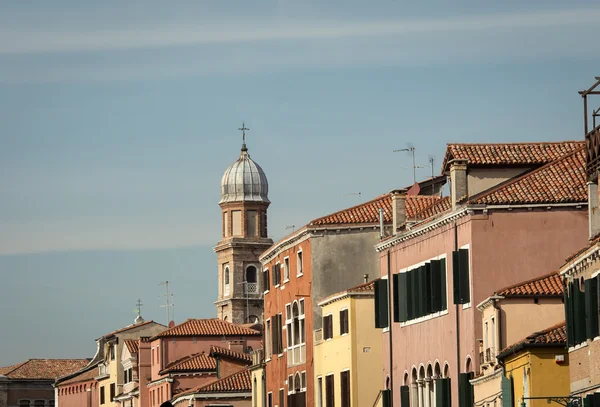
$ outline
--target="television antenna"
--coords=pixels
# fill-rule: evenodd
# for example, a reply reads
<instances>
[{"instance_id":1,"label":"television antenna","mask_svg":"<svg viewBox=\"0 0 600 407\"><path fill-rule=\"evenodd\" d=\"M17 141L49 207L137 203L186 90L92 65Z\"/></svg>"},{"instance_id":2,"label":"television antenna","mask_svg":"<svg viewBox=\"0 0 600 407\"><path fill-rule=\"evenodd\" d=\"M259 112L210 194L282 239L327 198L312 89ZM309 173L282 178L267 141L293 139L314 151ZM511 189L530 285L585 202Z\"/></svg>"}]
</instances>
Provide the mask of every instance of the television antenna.
<instances>
[{"instance_id":1,"label":"television antenna","mask_svg":"<svg viewBox=\"0 0 600 407\"><path fill-rule=\"evenodd\" d=\"M290 226L285 226L285 230L288 231L286 230L292 229L292 233L296 232L295 231L295 225L288 225Z\"/></svg>"},{"instance_id":2,"label":"television antenna","mask_svg":"<svg viewBox=\"0 0 600 407\"><path fill-rule=\"evenodd\" d=\"M160 283L159 286L163 286L164 285L166 289L165 300L165 304L161 305L158 306L161 308L165 308L166 310L166 319L167 317L166 325L168 326L171 320L170 317L171 313L169 308L173 308L173 321L174 319L174 307L175 305L172 300L174 298L174 294L170 294L169 291L169 284L171 284L174 282L170 281L166 280L166 281Z\"/></svg>"}]
</instances>

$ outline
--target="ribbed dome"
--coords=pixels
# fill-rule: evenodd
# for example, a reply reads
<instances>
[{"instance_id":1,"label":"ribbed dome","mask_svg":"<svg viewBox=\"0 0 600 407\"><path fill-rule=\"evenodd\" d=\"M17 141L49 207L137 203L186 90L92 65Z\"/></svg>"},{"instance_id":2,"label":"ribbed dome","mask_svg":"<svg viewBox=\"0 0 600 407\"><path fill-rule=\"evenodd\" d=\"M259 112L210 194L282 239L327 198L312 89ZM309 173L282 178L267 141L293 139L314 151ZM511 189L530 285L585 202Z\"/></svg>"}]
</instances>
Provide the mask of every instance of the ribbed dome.
<instances>
[{"instance_id":1,"label":"ribbed dome","mask_svg":"<svg viewBox=\"0 0 600 407\"><path fill-rule=\"evenodd\" d=\"M232 164L228 167L223 176L221 183L221 199L219 203L236 202L259 202L270 203L268 196L268 182L265 174L261 167L251 159L244 144L240 157Z\"/></svg>"}]
</instances>

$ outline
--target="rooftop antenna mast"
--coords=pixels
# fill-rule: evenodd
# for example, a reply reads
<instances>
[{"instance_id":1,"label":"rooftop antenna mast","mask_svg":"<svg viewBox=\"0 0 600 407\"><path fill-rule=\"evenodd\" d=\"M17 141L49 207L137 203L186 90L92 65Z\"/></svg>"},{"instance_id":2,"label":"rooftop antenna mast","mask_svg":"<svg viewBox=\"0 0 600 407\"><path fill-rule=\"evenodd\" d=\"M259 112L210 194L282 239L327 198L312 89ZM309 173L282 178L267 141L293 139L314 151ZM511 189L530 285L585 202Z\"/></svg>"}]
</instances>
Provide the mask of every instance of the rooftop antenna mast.
<instances>
[{"instance_id":1,"label":"rooftop antenna mast","mask_svg":"<svg viewBox=\"0 0 600 407\"><path fill-rule=\"evenodd\" d=\"M432 196L434 195L435 191L435 185L433 181L434 177L434 164L435 158L433 155L429 155L429 156L428 160L431 168L432 189Z\"/></svg>"},{"instance_id":2,"label":"rooftop antenna mast","mask_svg":"<svg viewBox=\"0 0 600 407\"><path fill-rule=\"evenodd\" d=\"M359 198L359 202L363 203L362 202L362 193L360 192L353 192L349 193L343 194L343 196L358 196Z\"/></svg>"},{"instance_id":3,"label":"rooftop antenna mast","mask_svg":"<svg viewBox=\"0 0 600 407\"><path fill-rule=\"evenodd\" d=\"M170 308L173 307L173 319L174 317L174 308L175 304L171 301L169 300L175 295L171 294L173 293L169 294L169 284L174 282L170 281L166 280L168 281L161 282L158 286L162 286L164 285L166 289L165 300L165 304L158 306L161 308L165 307L166 311L167 325L168 326L171 320L170 317L171 313L170 312Z\"/></svg>"},{"instance_id":4,"label":"rooftop antenna mast","mask_svg":"<svg viewBox=\"0 0 600 407\"><path fill-rule=\"evenodd\" d=\"M417 183L416 178L416 169L419 168L426 168L426 167L419 165L416 164L415 157L415 147L411 145L408 148L400 149L393 150L393 152L404 152L402 151L410 152L412 156L412 160L413 166L412 164L413 174L413 185Z\"/></svg>"},{"instance_id":5,"label":"rooftop antenna mast","mask_svg":"<svg viewBox=\"0 0 600 407\"><path fill-rule=\"evenodd\" d=\"M285 226L285 230L287 230L292 229L292 233L296 232L295 231L295 225L288 225L290 226Z\"/></svg>"}]
</instances>

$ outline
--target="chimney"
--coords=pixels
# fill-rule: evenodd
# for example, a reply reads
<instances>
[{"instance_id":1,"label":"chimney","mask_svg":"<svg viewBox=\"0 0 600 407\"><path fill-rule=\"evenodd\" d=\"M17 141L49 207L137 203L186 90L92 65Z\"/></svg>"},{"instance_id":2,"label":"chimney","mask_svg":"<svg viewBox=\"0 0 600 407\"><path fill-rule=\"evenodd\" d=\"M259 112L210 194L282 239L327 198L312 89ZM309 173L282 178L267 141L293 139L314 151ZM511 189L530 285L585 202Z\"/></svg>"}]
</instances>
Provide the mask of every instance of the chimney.
<instances>
[{"instance_id":1,"label":"chimney","mask_svg":"<svg viewBox=\"0 0 600 407\"><path fill-rule=\"evenodd\" d=\"M600 219L599 196L598 194L599 190L597 181L595 182L591 181L587 183L588 189L588 200L589 222L589 238L591 239L595 236L600 232Z\"/></svg>"},{"instance_id":2,"label":"chimney","mask_svg":"<svg viewBox=\"0 0 600 407\"><path fill-rule=\"evenodd\" d=\"M368 274L364 274L363 278L363 282L366 283L370 280L367 279L369 279L369 275Z\"/></svg>"},{"instance_id":3,"label":"chimney","mask_svg":"<svg viewBox=\"0 0 600 407\"><path fill-rule=\"evenodd\" d=\"M393 228L392 234L395 235L397 234L398 228L406 223L406 205L407 189L391 190L392 204Z\"/></svg>"},{"instance_id":4,"label":"chimney","mask_svg":"<svg viewBox=\"0 0 600 407\"><path fill-rule=\"evenodd\" d=\"M467 172L467 160L457 159L449 161L450 167L451 198L452 204L452 210L455 210L458 205L458 202L463 198L468 197Z\"/></svg>"}]
</instances>

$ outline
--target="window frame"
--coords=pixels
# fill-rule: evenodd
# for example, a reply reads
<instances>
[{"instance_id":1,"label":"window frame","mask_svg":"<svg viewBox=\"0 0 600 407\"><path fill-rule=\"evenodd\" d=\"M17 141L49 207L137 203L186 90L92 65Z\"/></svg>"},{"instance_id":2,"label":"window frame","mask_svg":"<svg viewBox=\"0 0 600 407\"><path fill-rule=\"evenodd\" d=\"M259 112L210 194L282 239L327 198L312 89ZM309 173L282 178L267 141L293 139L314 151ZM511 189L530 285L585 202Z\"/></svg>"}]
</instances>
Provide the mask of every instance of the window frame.
<instances>
[{"instance_id":1,"label":"window frame","mask_svg":"<svg viewBox=\"0 0 600 407\"><path fill-rule=\"evenodd\" d=\"M340 336L345 336L349 334L349 311L348 307L345 307L339 310L339 318ZM345 325L343 325L342 313L344 313L346 318L345 321ZM343 328L345 328L345 330L343 333Z\"/></svg>"},{"instance_id":2,"label":"window frame","mask_svg":"<svg viewBox=\"0 0 600 407\"><path fill-rule=\"evenodd\" d=\"M303 253L302 249L299 249L296 254L296 277L300 277L303 276L304 272L303 261Z\"/></svg>"},{"instance_id":3,"label":"window frame","mask_svg":"<svg viewBox=\"0 0 600 407\"><path fill-rule=\"evenodd\" d=\"M283 259L283 267L284 271L283 276L283 282L284 284L290 281L290 263L289 256L285 256Z\"/></svg>"},{"instance_id":4,"label":"window frame","mask_svg":"<svg viewBox=\"0 0 600 407\"><path fill-rule=\"evenodd\" d=\"M332 313L328 313L323 316L323 340L326 341L333 339L334 335L333 330L333 315ZM327 336L328 332L327 326L331 326L330 332L329 332L331 336ZM331 321L329 325L326 321L329 317Z\"/></svg>"}]
</instances>

